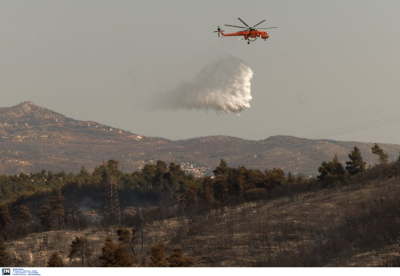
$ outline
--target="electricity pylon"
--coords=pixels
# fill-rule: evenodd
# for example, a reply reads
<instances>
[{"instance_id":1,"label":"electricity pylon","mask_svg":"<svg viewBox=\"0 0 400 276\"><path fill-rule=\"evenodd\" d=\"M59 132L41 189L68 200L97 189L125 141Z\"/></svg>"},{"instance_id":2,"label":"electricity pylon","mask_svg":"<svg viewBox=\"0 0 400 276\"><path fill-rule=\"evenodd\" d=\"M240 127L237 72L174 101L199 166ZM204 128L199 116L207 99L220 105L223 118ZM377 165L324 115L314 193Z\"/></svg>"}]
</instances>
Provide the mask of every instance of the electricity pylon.
<instances>
[{"instance_id":1,"label":"electricity pylon","mask_svg":"<svg viewBox=\"0 0 400 276\"><path fill-rule=\"evenodd\" d=\"M117 225L121 223L121 214L118 196L118 193L117 188L115 182L115 175L113 175L112 171L111 173L108 167L106 167L107 177L109 184L105 199L104 210L104 215L109 219L115 224Z\"/></svg>"}]
</instances>

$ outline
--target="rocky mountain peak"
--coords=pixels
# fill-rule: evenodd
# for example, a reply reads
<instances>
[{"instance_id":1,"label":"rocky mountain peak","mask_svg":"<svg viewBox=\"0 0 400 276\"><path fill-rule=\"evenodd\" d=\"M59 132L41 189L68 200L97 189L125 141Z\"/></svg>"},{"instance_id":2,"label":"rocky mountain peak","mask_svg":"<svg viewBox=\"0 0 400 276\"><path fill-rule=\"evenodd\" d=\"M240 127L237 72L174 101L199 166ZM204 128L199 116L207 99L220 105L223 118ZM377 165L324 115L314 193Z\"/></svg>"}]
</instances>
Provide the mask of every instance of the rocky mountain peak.
<instances>
[{"instance_id":1,"label":"rocky mountain peak","mask_svg":"<svg viewBox=\"0 0 400 276\"><path fill-rule=\"evenodd\" d=\"M64 122L72 120L60 114L48 109L38 106L36 103L29 101L23 102L15 106L10 107L6 107L0 108L0 124L5 125L19 125L23 124L36 125L40 125L52 123L57 122Z\"/></svg>"},{"instance_id":2,"label":"rocky mountain peak","mask_svg":"<svg viewBox=\"0 0 400 276\"><path fill-rule=\"evenodd\" d=\"M22 113L27 114L31 112L33 110L31 109L39 108L39 107L36 103L29 101L25 102L23 102L13 107L14 110L18 112L18 111Z\"/></svg>"}]
</instances>

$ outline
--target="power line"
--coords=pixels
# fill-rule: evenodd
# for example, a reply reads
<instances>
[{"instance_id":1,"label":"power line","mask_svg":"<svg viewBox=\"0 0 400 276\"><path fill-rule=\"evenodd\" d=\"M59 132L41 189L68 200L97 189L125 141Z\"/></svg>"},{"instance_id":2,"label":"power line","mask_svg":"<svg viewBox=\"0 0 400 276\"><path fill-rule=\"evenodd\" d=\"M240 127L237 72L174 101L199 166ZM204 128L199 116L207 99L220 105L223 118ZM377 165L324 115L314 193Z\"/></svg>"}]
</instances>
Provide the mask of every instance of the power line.
<instances>
[{"instance_id":1,"label":"power line","mask_svg":"<svg viewBox=\"0 0 400 276\"><path fill-rule=\"evenodd\" d=\"M392 116L368 122L336 129L328 131L313 134L301 137L298 138L302 139L327 139L330 137L356 132L364 130L378 127L395 123L400 122L400 115ZM268 146L264 144L259 144L263 141L255 141L255 145L246 146L241 148L241 150L252 151L266 148ZM269 150L280 147L290 145L294 145L303 143L303 141L291 142L293 141L287 142L284 141L279 143L275 143L272 147L268 147ZM232 149L230 149L214 152L222 157L226 157L237 154L236 152L228 152ZM210 156L207 154L201 154L196 156L205 158Z\"/></svg>"},{"instance_id":2,"label":"power line","mask_svg":"<svg viewBox=\"0 0 400 276\"><path fill-rule=\"evenodd\" d=\"M322 132L302 137L305 138L311 137L313 139L323 136L334 134L338 132L341 134L347 133L347 130L351 130L350 132L354 132L353 130L356 130L360 128L360 130L364 129L363 127L370 125L373 125L370 128L376 126L380 126L381 124L379 123L384 123L388 121L393 121L393 119L396 123L399 118L400 120L400 115L397 115L393 116L368 122L341 128L333 130ZM364 128L367 129L369 129L368 128Z\"/></svg>"},{"instance_id":3,"label":"power line","mask_svg":"<svg viewBox=\"0 0 400 276\"><path fill-rule=\"evenodd\" d=\"M289 126L261 132L253 133L242 135L242 137L249 137L258 134L271 134L268 136L277 132L281 132L287 130L294 130L308 128L326 124L326 123L330 123L353 119L359 117L388 111L393 109L398 110L400 105L399 103L395 103L389 105L368 109L368 111L354 112L343 115L333 117L306 123L293 125L294 126Z\"/></svg>"}]
</instances>

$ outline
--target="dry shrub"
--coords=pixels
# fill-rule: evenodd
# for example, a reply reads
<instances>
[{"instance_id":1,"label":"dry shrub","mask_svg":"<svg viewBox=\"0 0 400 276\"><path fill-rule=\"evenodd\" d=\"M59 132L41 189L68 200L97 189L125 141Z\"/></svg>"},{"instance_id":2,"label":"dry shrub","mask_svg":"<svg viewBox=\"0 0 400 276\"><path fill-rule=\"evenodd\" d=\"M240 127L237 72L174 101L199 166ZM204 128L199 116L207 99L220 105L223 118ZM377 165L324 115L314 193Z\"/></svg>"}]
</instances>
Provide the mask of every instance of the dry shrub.
<instances>
[{"instance_id":1,"label":"dry shrub","mask_svg":"<svg viewBox=\"0 0 400 276\"><path fill-rule=\"evenodd\" d=\"M360 247L365 250L372 249L384 244L396 241L399 235L400 229L400 202L395 194L370 201L364 205L362 210L355 210L346 214L346 222L342 230L345 235L347 240L352 241L355 246Z\"/></svg>"},{"instance_id":2,"label":"dry shrub","mask_svg":"<svg viewBox=\"0 0 400 276\"><path fill-rule=\"evenodd\" d=\"M317 243L310 245L304 244L298 247L297 251L285 250L276 256L264 261L258 261L255 266L282 267L319 267L329 265L333 260L349 256L351 251L351 244L340 236L335 236L322 243Z\"/></svg>"}]
</instances>

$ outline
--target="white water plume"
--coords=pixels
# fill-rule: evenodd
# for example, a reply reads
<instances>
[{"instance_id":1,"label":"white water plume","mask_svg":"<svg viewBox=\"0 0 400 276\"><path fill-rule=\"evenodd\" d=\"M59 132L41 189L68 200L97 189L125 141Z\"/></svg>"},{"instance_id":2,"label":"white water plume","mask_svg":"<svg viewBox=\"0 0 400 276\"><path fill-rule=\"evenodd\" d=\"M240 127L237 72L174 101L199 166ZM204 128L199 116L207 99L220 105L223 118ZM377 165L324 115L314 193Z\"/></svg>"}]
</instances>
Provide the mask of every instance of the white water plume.
<instances>
[{"instance_id":1,"label":"white water plume","mask_svg":"<svg viewBox=\"0 0 400 276\"><path fill-rule=\"evenodd\" d=\"M193 80L186 82L164 94L157 96L156 103L158 107L172 109L181 109L212 110L219 114L224 113L233 113L239 115L240 112L245 110L250 107L249 103L252 99L251 92L251 80L253 76L253 72L250 67L241 60L235 57L230 56L219 60L211 64L206 65Z\"/></svg>"}]
</instances>

